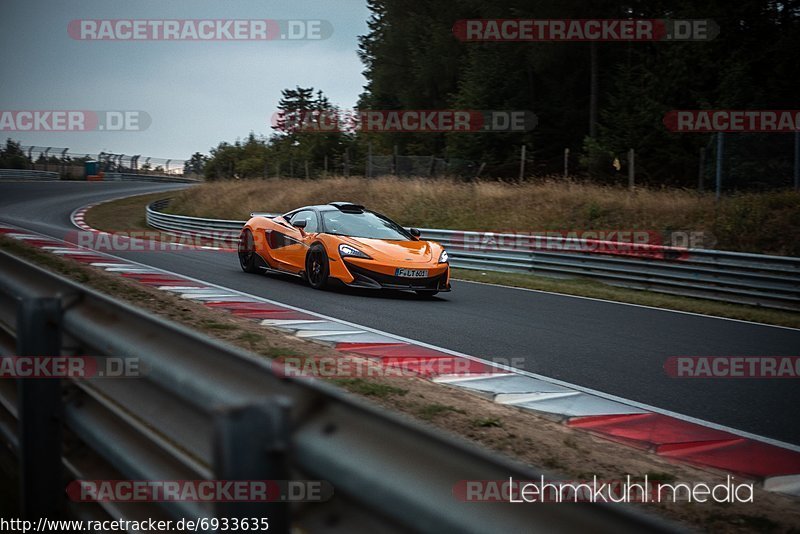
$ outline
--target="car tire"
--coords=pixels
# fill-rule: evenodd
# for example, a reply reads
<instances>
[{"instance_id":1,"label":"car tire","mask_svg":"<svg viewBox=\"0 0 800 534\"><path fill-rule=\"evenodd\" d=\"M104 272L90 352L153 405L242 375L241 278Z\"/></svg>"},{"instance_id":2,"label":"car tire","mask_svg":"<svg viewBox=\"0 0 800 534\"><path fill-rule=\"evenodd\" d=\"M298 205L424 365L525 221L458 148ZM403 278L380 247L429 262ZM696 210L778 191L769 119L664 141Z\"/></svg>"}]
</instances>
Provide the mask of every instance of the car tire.
<instances>
[{"instance_id":1,"label":"car tire","mask_svg":"<svg viewBox=\"0 0 800 534\"><path fill-rule=\"evenodd\" d=\"M243 271L247 273L258 273L257 256L252 232L248 229L244 229L240 236L238 247L238 254L240 265Z\"/></svg>"},{"instance_id":2,"label":"car tire","mask_svg":"<svg viewBox=\"0 0 800 534\"><path fill-rule=\"evenodd\" d=\"M305 266L305 273L306 279L310 286L315 289L322 289L326 287L329 277L329 259L323 245L318 242L310 247L306 255Z\"/></svg>"},{"instance_id":3,"label":"car tire","mask_svg":"<svg viewBox=\"0 0 800 534\"><path fill-rule=\"evenodd\" d=\"M430 298L438 294L438 290L418 290L414 292L419 296L423 298Z\"/></svg>"}]
</instances>

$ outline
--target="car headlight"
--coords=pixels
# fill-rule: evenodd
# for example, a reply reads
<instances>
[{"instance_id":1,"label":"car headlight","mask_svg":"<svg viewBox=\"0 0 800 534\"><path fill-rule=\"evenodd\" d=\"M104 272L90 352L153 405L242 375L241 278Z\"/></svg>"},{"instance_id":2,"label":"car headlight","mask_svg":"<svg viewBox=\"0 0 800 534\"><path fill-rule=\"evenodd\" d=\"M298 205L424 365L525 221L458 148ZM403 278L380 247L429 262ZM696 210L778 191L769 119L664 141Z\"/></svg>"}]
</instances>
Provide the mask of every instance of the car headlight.
<instances>
[{"instance_id":1,"label":"car headlight","mask_svg":"<svg viewBox=\"0 0 800 534\"><path fill-rule=\"evenodd\" d=\"M441 263L448 263L449 258L446 250L443 250L439 258L438 262Z\"/></svg>"},{"instance_id":2,"label":"car headlight","mask_svg":"<svg viewBox=\"0 0 800 534\"><path fill-rule=\"evenodd\" d=\"M372 259L368 255L357 249L356 248L346 244L340 244L338 248L341 257L353 257L367 259Z\"/></svg>"}]
</instances>

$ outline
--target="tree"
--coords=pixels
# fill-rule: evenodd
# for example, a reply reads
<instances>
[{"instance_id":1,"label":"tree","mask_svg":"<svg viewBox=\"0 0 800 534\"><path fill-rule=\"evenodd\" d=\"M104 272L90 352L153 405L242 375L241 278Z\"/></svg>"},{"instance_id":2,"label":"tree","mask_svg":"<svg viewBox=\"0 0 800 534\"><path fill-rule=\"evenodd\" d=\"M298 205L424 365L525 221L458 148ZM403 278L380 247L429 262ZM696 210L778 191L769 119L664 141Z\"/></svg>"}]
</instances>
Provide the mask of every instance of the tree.
<instances>
[{"instance_id":1,"label":"tree","mask_svg":"<svg viewBox=\"0 0 800 534\"><path fill-rule=\"evenodd\" d=\"M209 160L208 156L203 155L199 152L195 152L190 158L184 162L184 167L183 174L193 174L202 175L204 171L205 166Z\"/></svg>"},{"instance_id":2,"label":"tree","mask_svg":"<svg viewBox=\"0 0 800 534\"><path fill-rule=\"evenodd\" d=\"M24 151L22 150L21 143L8 138L4 147L0 149L0 168L15 169L26 169L29 165L29 161Z\"/></svg>"}]
</instances>

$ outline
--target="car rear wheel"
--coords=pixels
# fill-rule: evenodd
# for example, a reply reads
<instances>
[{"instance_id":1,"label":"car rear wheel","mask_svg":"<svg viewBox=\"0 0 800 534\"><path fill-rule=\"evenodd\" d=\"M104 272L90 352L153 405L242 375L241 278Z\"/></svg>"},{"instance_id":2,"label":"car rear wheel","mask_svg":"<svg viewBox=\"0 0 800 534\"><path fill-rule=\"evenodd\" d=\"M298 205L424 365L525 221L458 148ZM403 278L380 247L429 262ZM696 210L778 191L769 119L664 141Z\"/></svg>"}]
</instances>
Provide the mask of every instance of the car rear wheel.
<instances>
[{"instance_id":1,"label":"car rear wheel","mask_svg":"<svg viewBox=\"0 0 800 534\"><path fill-rule=\"evenodd\" d=\"M256 261L256 255L253 234L249 229L244 229L240 236L238 247L238 255L241 267L244 272L251 273L257 273L259 270Z\"/></svg>"},{"instance_id":2,"label":"car rear wheel","mask_svg":"<svg viewBox=\"0 0 800 534\"><path fill-rule=\"evenodd\" d=\"M306 268L305 272L307 281L312 288L317 289L323 289L327 284L329 276L329 260L326 252L324 248L321 244L316 244L311 246L306 256L306 260L305 264Z\"/></svg>"}]
</instances>

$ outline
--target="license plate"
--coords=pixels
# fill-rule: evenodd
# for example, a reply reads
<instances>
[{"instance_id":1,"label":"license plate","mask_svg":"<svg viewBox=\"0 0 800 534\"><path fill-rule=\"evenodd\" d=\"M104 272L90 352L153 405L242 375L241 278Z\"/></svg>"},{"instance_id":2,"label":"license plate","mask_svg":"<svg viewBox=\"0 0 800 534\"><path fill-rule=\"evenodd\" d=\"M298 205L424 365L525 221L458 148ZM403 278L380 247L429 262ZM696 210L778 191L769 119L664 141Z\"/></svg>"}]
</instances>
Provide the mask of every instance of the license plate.
<instances>
[{"instance_id":1,"label":"license plate","mask_svg":"<svg viewBox=\"0 0 800 534\"><path fill-rule=\"evenodd\" d=\"M415 278L428 278L428 270L407 269L403 268L396 268L396 277Z\"/></svg>"}]
</instances>

